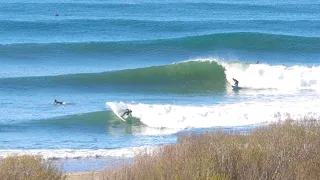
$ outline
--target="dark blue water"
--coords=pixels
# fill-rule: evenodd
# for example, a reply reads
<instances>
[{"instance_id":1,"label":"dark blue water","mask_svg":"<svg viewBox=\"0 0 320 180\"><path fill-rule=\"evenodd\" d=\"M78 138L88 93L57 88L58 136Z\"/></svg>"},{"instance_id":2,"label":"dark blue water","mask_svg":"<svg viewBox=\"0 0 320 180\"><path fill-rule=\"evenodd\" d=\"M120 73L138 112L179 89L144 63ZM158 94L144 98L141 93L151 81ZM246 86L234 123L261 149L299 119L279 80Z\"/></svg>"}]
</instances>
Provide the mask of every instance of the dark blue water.
<instances>
[{"instance_id":1,"label":"dark blue water","mask_svg":"<svg viewBox=\"0 0 320 180\"><path fill-rule=\"evenodd\" d=\"M81 160L85 162L89 156L90 164L97 158L131 157L143 148L176 142L179 134L183 132L200 132L221 127L227 130L231 128L239 131L259 125L285 119L300 119L306 117L319 118L320 60L320 2L312 0L271 2L266 0L252 1L243 0L239 1L195 1L191 0L177 1L88 1L84 0L46 1L17 0L8 2L0 0L0 157L15 154L39 154L49 158ZM120 120L115 114L122 114L127 107L133 111L127 122ZM232 90L232 78L236 78L243 89L236 91ZM66 166L67 171L86 170L71 164ZM54 99L65 101L66 105L52 105Z\"/></svg>"}]
</instances>

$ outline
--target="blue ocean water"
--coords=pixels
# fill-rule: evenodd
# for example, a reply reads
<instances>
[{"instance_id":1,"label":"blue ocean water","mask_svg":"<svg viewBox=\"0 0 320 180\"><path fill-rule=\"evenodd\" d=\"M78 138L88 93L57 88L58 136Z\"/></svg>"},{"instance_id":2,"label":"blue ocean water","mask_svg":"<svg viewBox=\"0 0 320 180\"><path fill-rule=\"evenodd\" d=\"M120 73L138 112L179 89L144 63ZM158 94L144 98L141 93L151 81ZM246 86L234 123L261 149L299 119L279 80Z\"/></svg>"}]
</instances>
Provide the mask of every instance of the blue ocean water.
<instances>
[{"instance_id":1,"label":"blue ocean water","mask_svg":"<svg viewBox=\"0 0 320 180\"><path fill-rule=\"evenodd\" d=\"M84 171L91 167L79 167L78 161L83 161L94 166L95 159L101 169L101 158L129 158L143 149L177 142L179 134L208 131L218 129L242 131L259 125L287 119L320 118L319 112L320 94L320 2L311 0L304 0L273 2L265 0L250 1L246 0L218 0L214 1L202 0L163 1L153 0L117 0L64 0L17 0L9 1L0 0L0 157L16 154L37 154L49 158L72 163L66 165L66 171ZM114 113L121 114L127 107L133 111L127 122L120 120ZM243 89L236 91L232 89L232 78L236 78ZM51 103L55 100L66 101L66 105L55 105Z\"/></svg>"}]
</instances>

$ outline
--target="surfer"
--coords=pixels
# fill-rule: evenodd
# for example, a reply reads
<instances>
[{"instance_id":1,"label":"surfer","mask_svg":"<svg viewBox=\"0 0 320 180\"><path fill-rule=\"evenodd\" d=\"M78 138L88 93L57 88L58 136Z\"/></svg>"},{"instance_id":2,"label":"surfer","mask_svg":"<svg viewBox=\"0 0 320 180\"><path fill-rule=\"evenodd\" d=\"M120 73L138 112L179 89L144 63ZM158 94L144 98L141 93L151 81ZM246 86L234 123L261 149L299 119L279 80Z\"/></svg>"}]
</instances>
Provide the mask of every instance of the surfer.
<instances>
[{"instance_id":1,"label":"surfer","mask_svg":"<svg viewBox=\"0 0 320 180\"><path fill-rule=\"evenodd\" d=\"M130 115L131 117L132 110L128 109L126 109L124 113L123 113L121 117L123 118L124 115L128 115L129 116Z\"/></svg>"},{"instance_id":2,"label":"surfer","mask_svg":"<svg viewBox=\"0 0 320 180\"><path fill-rule=\"evenodd\" d=\"M53 104L60 105L66 104L64 103L66 102L62 102L60 101L54 100Z\"/></svg>"},{"instance_id":3,"label":"surfer","mask_svg":"<svg viewBox=\"0 0 320 180\"><path fill-rule=\"evenodd\" d=\"M234 86L238 87L239 82L237 81L239 80L237 80L233 78L232 78L235 83Z\"/></svg>"}]
</instances>

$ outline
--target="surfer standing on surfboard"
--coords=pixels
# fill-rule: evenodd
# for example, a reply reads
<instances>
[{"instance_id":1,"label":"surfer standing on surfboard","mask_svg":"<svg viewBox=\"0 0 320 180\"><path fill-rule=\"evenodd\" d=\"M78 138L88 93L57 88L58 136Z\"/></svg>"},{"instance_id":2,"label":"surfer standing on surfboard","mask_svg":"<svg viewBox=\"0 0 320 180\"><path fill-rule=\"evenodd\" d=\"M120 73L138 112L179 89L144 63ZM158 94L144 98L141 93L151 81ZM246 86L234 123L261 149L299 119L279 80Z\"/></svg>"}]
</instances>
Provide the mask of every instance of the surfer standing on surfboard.
<instances>
[{"instance_id":1,"label":"surfer standing on surfboard","mask_svg":"<svg viewBox=\"0 0 320 180\"><path fill-rule=\"evenodd\" d=\"M131 115L132 111L133 110L127 109L126 109L124 113L123 113L121 117L123 118L124 115L129 115L127 116Z\"/></svg>"},{"instance_id":2,"label":"surfer standing on surfboard","mask_svg":"<svg viewBox=\"0 0 320 180\"><path fill-rule=\"evenodd\" d=\"M233 78L234 83L235 82L234 86L238 87L239 82L237 82L239 81Z\"/></svg>"}]
</instances>

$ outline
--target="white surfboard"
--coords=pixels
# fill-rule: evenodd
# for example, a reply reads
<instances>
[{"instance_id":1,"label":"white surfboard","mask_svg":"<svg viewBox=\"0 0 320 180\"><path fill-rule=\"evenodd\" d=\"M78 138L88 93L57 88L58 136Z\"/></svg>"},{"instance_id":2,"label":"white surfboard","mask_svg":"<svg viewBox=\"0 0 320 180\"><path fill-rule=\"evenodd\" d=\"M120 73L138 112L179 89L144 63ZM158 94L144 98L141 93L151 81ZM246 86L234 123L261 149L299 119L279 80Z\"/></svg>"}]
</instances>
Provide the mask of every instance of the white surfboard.
<instances>
[{"instance_id":1,"label":"white surfboard","mask_svg":"<svg viewBox=\"0 0 320 180\"><path fill-rule=\"evenodd\" d=\"M241 87L232 85L232 87L234 90L238 90L243 88Z\"/></svg>"},{"instance_id":2,"label":"white surfboard","mask_svg":"<svg viewBox=\"0 0 320 180\"><path fill-rule=\"evenodd\" d=\"M67 102L63 102L60 104L58 104L54 102L51 104L58 105L67 105Z\"/></svg>"},{"instance_id":3,"label":"white surfboard","mask_svg":"<svg viewBox=\"0 0 320 180\"><path fill-rule=\"evenodd\" d=\"M108 105L116 116L123 121L127 122L126 121L125 119L121 117L121 114L123 114L126 108L127 109L125 106L127 105L123 104L124 107L120 107L116 106L116 104L109 102L105 103Z\"/></svg>"}]
</instances>

